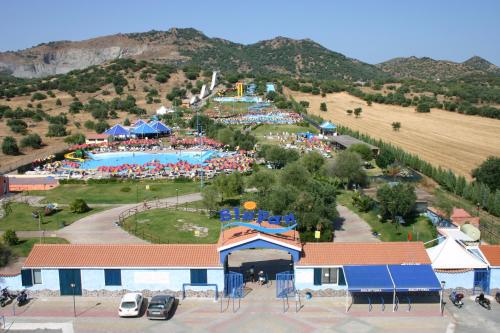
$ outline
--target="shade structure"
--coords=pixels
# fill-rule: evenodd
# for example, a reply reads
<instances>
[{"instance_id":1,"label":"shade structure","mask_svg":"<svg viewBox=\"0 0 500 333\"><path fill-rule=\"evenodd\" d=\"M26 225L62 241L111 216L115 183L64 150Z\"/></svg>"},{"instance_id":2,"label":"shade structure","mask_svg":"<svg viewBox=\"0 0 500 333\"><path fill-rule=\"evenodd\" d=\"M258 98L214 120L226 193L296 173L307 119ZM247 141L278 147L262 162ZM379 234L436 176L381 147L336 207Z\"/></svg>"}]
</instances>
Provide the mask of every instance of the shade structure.
<instances>
[{"instance_id":1,"label":"shade structure","mask_svg":"<svg viewBox=\"0 0 500 333\"><path fill-rule=\"evenodd\" d=\"M142 136L149 135L155 135L159 133L158 131L147 124L145 123L143 123L143 124L137 127L133 130L133 133L136 135Z\"/></svg>"},{"instance_id":2,"label":"shade structure","mask_svg":"<svg viewBox=\"0 0 500 333\"><path fill-rule=\"evenodd\" d=\"M171 129L160 121L153 121L149 123L149 125L160 133L163 134L169 134L171 133Z\"/></svg>"},{"instance_id":3,"label":"shade structure","mask_svg":"<svg viewBox=\"0 0 500 333\"><path fill-rule=\"evenodd\" d=\"M144 124L146 124L146 122L144 120L140 119L138 120L134 123L133 127L138 127Z\"/></svg>"},{"instance_id":4,"label":"shade structure","mask_svg":"<svg viewBox=\"0 0 500 333\"><path fill-rule=\"evenodd\" d=\"M431 259L433 269L479 269L489 267L486 263L469 251L463 246L458 243L453 237L447 237L444 241L437 245L426 250L430 259Z\"/></svg>"},{"instance_id":5,"label":"shade structure","mask_svg":"<svg viewBox=\"0 0 500 333\"><path fill-rule=\"evenodd\" d=\"M395 286L395 290L399 292L424 291L437 291L441 290L441 285L431 265L389 265L388 269Z\"/></svg>"},{"instance_id":6,"label":"shade structure","mask_svg":"<svg viewBox=\"0 0 500 333\"><path fill-rule=\"evenodd\" d=\"M333 130L337 128L338 127L330 122L326 121L324 122L320 125L320 127L321 129L326 130Z\"/></svg>"},{"instance_id":7,"label":"shade structure","mask_svg":"<svg viewBox=\"0 0 500 333\"><path fill-rule=\"evenodd\" d=\"M130 132L122 126L119 124L117 124L115 125L103 133L113 136L130 136Z\"/></svg>"},{"instance_id":8,"label":"shade structure","mask_svg":"<svg viewBox=\"0 0 500 333\"><path fill-rule=\"evenodd\" d=\"M349 292L394 292L394 285L386 265L368 265L366 266L344 266L344 273Z\"/></svg>"}]
</instances>

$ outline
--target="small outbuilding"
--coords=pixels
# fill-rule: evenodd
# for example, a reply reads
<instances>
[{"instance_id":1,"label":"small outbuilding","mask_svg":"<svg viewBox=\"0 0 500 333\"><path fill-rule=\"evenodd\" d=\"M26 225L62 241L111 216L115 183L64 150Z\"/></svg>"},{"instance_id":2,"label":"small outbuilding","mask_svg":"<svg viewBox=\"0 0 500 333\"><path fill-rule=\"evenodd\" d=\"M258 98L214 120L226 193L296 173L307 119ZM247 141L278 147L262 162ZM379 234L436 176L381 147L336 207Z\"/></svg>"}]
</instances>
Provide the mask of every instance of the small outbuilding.
<instances>
[{"instance_id":1,"label":"small outbuilding","mask_svg":"<svg viewBox=\"0 0 500 333\"><path fill-rule=\"evenodd\" d=\"M35 176L18 175L14 176L8 176L8 188L10 192L38 191L50 190L59 186L59 181L51 176Z\"/></svg>"},{"instance_id":2,"label":"small outbuilding","mask_svg":"<svg viewBox=\"0 0 500 333\"><path fill-rule=\"evenodd\" d=\"M336 148L342 150L348 149L351 146L357 144L363 144L369 146L375 156L379 154L379 148L373 145L369 144L365 142L348 135L336 135L338 136L333 136L330 140L331 144Z\"/></svg>"}]
</instances>

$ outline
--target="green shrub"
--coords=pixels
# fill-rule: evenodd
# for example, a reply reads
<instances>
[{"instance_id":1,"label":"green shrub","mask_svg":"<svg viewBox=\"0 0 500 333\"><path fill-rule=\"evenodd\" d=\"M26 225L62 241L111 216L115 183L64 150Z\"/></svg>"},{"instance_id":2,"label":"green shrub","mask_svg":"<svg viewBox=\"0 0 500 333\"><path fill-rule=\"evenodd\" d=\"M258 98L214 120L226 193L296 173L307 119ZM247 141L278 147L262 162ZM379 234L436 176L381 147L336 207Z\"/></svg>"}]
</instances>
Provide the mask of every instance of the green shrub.
<instances>
[{"instance_id":1,"label":"green shrub","mask_svg":"<svg viewBox=\"0 0 500 333\"><path fill-rule=\"evenodd\" d=\"M3 239L4 243L10 246L13 246L19 244L19 237L18 239L16 232L13 230L9 229L5 231L3 235Z\"/></svg>"},{"instance_id":2,"label":"green shrub","mask_svg":"<svg viewBox=\"0 0 500 333\"><path fill-rule=\"evenodd\" d=\"M70 211L74 213L78 213L78 214L87 212L91 209L90 208L85 201L85 200L79 198L70 203Z\"/></svg>"},{"instance_id":3,"label":"green shrub","mask_svg":"<svg viewBox=\"0 0 500 333\"><path fill-rule=\"evenodd\" d=\"M0 267L3 267L7 265L12 255L11 250L6 246L2 243L0 243Z\"/></svg>"},{"instance_id":4,"label":"green shrub","mask_svg":"<svg viewBox=\"0 0 500 333\"><path fill-rule=\"evenodd\" d=\"M50 124L48 130L47 136L50 137L62 137L67 135L66 129L64 125L60 124Z\"/></svg>"},{"instance_id":5,"label":"green shrub","mask_svg":"<svg viewBox=\"0 0 500 333\"><path fill-rule=\"evenodd\" d=\"M42 144L42 140L40 136L37 134L31 134L21 139L21 147L31 147L35 149L37 149L41 148Z\"/></svg>"},{"instance_id":6,"label":"green shrub","mask_svg":"<svg viewBox=\"0 0 500 333\"><path fill-rule=\"evenodd\" d=\"M19 153L19 147L18 147L16 139L10 136L8 136L3 139L2 146L2 152L6 155L18 155Z\"/></svg>"}]
</instances>

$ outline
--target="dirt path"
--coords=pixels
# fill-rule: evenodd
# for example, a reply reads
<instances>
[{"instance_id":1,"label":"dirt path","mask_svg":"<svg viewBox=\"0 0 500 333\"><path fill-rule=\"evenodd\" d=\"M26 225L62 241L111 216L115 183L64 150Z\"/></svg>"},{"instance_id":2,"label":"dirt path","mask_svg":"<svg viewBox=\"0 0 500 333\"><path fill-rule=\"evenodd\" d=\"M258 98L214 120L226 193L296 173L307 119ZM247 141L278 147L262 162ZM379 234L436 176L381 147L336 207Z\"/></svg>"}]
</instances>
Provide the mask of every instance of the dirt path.
<instances>
[{"instance_id":1,"label":"dirt path","mask_svg":"<svg viewBox=\"0 0 500 333\"><path fill-rule=\"evenodd\" d=\"M337 209L339 213L339 218L334 222L334 226L335 232L334 242L379 242L380 240L372 235L371 227L363 219L353 212L346 207L341 205L337 205Z\"/></svg>"}]
</instances>

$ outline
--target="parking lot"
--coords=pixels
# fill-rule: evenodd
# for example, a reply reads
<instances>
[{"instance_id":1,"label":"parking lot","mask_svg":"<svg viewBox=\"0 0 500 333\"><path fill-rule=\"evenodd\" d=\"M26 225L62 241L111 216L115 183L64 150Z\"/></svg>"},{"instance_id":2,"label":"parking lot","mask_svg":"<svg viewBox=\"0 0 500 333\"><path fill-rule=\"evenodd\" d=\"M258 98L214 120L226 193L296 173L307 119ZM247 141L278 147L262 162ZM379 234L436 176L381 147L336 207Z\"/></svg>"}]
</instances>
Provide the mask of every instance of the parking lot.
<instances>
[{"instance_id":1,"label":"parking lot","mask_svg":"<svg viewBox=\"0 0 500 333\"><path fill-rule=\"evenodd\" d=\"M444 316L440 316L437 308L421 308L409 311L404 307L395 312L389 307L384 311L376 304L370 313L366 304L355 304L346 314L344 298L314 298L310 300L301 300L302 307L296 312L295 301L290 299L286 313L280 300L260 301L253 299L243 299L239 308L236 301L234 313L232 303L225 300L221 311L221 303L206 299L191 299L181 300L175 308L169 321L150 321L143 315L137 318L119 318L117 312L119 298L76 297L76 318L74 317L72 297L46 297L32 300L28 305L17 309L14 317L12 304L2 309L2 314L5 318L7 331L14 332L130 332L158 332L162 331L177 332L253 332L257 331L280 332L397 332L403 331L408 332L493 332L500 324L499 314L500 305L495 303L490 311L484 309L468 298L463 309L456 309L448 302L445 307Z\"/></svg>"}]
</instances>

